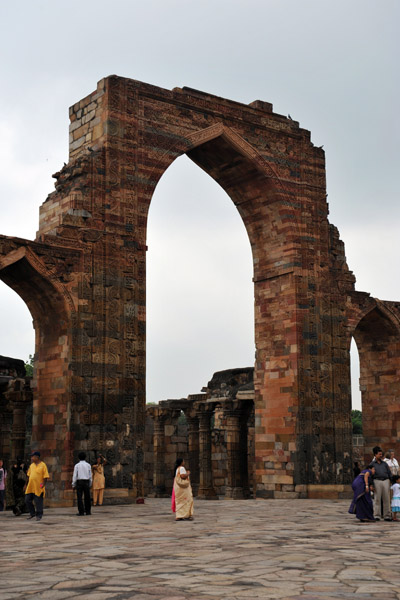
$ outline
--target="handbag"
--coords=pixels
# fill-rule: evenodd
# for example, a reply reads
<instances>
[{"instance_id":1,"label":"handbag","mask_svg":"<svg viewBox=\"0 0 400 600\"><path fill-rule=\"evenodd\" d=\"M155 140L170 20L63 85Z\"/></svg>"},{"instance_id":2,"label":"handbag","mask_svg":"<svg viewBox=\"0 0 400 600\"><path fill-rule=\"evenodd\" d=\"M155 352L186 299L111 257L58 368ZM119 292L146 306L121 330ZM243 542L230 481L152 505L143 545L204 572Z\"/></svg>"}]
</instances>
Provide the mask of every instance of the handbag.
<instances>
[{"instance_id":1,"label":"handbag","mask_svg":"<svg viewBox=\"0 0 400 600\"><path fill-rule=\"evenodd\" d=\"M175 479L176 482L179 487L184 488L185 488L189 487L190 483L189 479L183 479L179 476L181 475L177 475Z\"/></svg>"}]
</instances>

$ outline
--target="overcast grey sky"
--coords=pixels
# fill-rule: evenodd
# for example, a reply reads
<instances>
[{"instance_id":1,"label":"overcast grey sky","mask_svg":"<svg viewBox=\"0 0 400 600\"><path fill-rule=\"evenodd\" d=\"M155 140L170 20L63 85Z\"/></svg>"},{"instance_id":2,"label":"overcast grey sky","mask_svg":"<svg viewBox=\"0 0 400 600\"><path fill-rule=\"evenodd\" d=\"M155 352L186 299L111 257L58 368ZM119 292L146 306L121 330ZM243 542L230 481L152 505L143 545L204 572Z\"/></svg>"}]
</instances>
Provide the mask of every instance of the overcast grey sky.
<instances>
[{"instance_id":1,"label":"overcast grey sky","mask_svg":"<svg viewBox=\"0 0 400 600\"><path fill-rule=\"evenodd\" d=\"M38 226L38 208L53 189L52 174L68 161L68 107L95 89L98 80L112 73L169 88L186 85L245 103L260 99L273 103L275 112L289 114L311 133L314 144L325 146L331 223L336 224L346 245L347 262L357 277L356 287L382 299L399 301L400 211L397 182L399 163L399 79L398 75L400 3L396 0L152 0L140 1L68 0L0 2L0 187L1 217L0 233L33 239ZM254 364L252 276L250 246L243 225L232 203L220 187L184 156L171 166L159 183L151 207L148 238L148 401L196 394L216 370ZM35 349L30 314L17 295L0 282L0 354L26 358Z\"/></svg>"}]
</instances>

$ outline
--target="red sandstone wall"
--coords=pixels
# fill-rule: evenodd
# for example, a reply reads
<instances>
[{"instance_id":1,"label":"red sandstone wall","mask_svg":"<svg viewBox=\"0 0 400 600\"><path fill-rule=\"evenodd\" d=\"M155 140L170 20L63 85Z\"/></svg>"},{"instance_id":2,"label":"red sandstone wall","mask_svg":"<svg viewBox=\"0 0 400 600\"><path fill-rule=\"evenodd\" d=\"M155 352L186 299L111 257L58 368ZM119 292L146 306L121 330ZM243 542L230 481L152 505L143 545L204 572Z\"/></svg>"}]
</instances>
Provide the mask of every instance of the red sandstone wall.
<instances>
[{"instance_id":1,"label":"red sandstone wall","mask_svg":"<svg viewBox=\"0 0 400 600\"><path fill-rule=\"evenodd\" d=\"M362 347L362 370L371 417L366 419L372 428L373 415L383 407L370 440L389 430L388 441L398 436L397 385L399 370L399 315L392 317L387 349L377 355L354 315L354 279L346 264L343 244L327 217L324 151L311 143L309 133L297 123L273 112L270 103L258 101L248 106L186 88L167 90L132 80L111 76L101 81L95 91L71 109L70 162L56 176L56 190L42 206L37 242L0 238L0 272L2 279L22 296L34 316L37 344L37 390L34 402L33 444L44 447L57 480L54 493L66 498L74 455L79 449L102 450L114 465L110 487L130 490L131 495L143 493L145 406L145 281L147 213L155 187L168 166L180 155L185 153L226 190L241 215L251 243L254 264L256 361L255 366L255 479L258 496L296 497L319 492L326 485L339 494L351 479L351 450L349 341L353 332ZM388 372L379 367L384 361L389 361Z\"/></svg>"}]
</instances>

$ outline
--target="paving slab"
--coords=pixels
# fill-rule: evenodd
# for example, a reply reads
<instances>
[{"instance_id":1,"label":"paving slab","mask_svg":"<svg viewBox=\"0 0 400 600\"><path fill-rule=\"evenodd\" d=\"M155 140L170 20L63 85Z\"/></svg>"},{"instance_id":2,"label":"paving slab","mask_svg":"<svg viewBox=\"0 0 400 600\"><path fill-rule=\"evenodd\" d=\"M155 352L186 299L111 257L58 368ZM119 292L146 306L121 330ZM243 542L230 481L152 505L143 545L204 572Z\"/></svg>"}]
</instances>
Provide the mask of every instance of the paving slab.
<instances>
[{"instance_id":1,"label":"paving slab","mask_svg":"<svg viewBox=\"0 0 400 600\"><path fill-rule=\"evenodd\" d=\"M94 507L91 517L76 517L74 509L47 509L41 522L17 518L7 511L0 514L0 524L3 542L0 550L1 600L61 600L65 599L116 600L237 600L254 599L305 600L369 599L400 600L400 570L398 563L399 524L382 521L363 525L347 512L349 501L317 500L244 500L195 501L195 520L191 522L175 522L168 499L146 499L145 505Z\"/></svg>"}]
</instances>

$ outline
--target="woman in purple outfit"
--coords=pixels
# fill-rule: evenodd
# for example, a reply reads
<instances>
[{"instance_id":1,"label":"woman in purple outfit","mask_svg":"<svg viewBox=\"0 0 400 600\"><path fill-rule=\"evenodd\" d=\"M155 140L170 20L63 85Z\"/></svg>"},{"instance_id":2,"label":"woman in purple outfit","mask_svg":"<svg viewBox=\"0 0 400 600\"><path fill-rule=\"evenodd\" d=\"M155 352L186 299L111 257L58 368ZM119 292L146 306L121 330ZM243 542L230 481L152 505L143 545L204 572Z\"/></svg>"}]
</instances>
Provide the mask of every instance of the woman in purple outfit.
<instances>
[{"instance_id":1,"label":"woman in purple outfit","mask_svg":"<svg viewBox=\"0 0 400 600\"><path fill-rule=\"evenodd\" d=\"M371 467L363 470L361 472L354 480L352 484L352 488L354 492L354 497L349 509L349 513L353 514L355 513L358 519L363 522L375 522L373 511L373 502L370 494L372 485L372 477L375 472L375 468Z\"/></svg>"}]
</instances>

